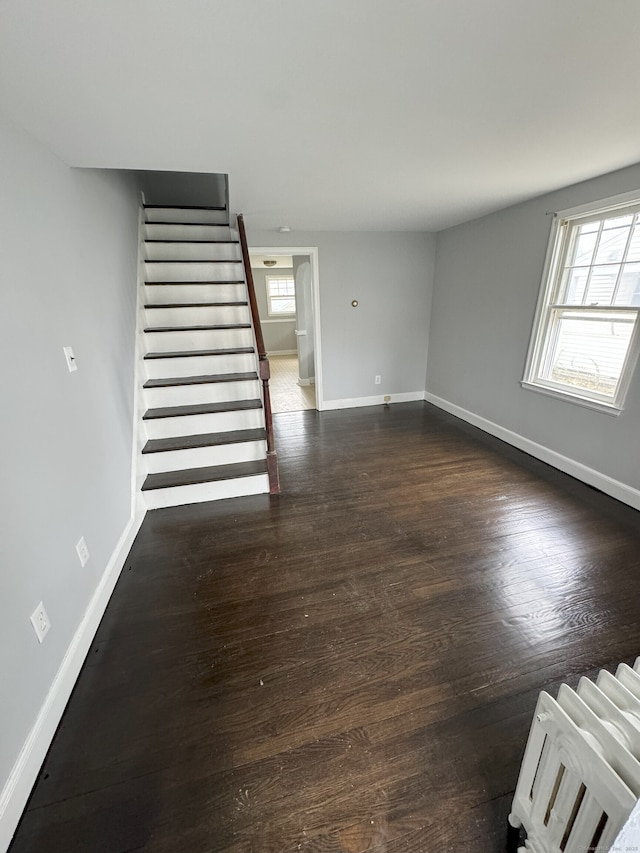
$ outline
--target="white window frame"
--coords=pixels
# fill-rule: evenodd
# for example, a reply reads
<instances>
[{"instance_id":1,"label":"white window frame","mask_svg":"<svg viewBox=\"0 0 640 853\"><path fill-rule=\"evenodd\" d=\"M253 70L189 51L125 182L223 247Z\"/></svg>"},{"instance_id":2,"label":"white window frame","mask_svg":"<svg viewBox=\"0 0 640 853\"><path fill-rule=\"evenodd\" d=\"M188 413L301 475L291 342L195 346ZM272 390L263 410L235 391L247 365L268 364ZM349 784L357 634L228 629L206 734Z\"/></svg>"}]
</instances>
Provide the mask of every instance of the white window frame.
<instances>
[{"instance_id":1,"label":"white window frame","mask_svg":"<svg viewBox=\"0 0 640 853\"><path fill-rule=\"evenodd\" d=\"M270 290L269 286L271 281L279 281L288 280L294 283L295 281L294 276L289 272L278 275L274 274L265 276L265 285L267 305L267 312L269 317L279 319L295 319L296 315L296 309L292 312L276 312L272 311L272 306ZM294 304L295 302L295 289L294 291Z\"/></svg>"},{"instance_id":2,"label":"white window frame","mask_svg":"<svg viewBox=\"0 0 640 853\"><path fill-rule=\"evenodd\" d=\"M556 302L561 285L572 228L586 221L604 219L612 213L623 215L640 206L640 190L559 212L554 215L531 337L521 387L613 415L619 415L623 408L625 399L640 351L640 306L582 306ZM619 379L615 396L611 398L597 392L572 387L541 376L545 352L552 326L551 320L552 312L561 305L586 315L596 313L635 312L634 328Z\"/></svg>"}]
</instances>

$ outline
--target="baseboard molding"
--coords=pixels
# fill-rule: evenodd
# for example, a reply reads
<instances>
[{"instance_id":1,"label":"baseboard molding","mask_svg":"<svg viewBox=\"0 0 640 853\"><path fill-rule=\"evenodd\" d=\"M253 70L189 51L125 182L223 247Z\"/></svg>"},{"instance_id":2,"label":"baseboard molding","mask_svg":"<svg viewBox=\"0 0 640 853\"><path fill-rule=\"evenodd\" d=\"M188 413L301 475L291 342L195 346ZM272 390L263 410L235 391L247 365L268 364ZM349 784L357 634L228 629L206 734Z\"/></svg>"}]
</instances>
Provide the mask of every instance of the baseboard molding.
<instances>
[{"instance_id":1,"label":"baseboard molding","mask_svg":"<svg viewBox=\"0 0 640 853\"><path fill-rule=\"evenodd\" d=\"M389 396L391 406L395 403L419 401L424 399L424 391L416 391L414 392L405 392L387 395L377 395L369 397L351 398L332 400L325 400L322 406L322 410L330 410L381 405L385 404L385 396Z\"/></svg>"},{"instance_id":2,"label":"baseboard molding","mask_svg":"<svg viewBox=\"0 0 640 853\"><path fill-rule=\"evenodd\" d=\"M535 442L429 392L424 393L425 400L494 436L593 487L640 511L640 491L559 453Z\"/></svg>"},{"instance_id":3,"label":"baseboard molding","mask_svg":"<svg viewBox=\"0 0 640 853\"><path fill-rule=\"evenodd\" d=\"M6 851L10 843L57 728L114 588L144 517L143 513L130 518L118 542L63 659L45 700L0 795L0 851Z\"/></svg>"},{"instance_id":4,"label":"baseboard molding","mask_svg":"<svg viewBox=\"0 0 640 853\"><path fill-rule=\"evenodd\" d=\"M315 378L309 378L301 379L303 378L298 378L297 383L300 387L304 387L308 386L315 385Z\"/></svg>"},{"instance_id":5,"label":"baseboard molding","mask_svg":"<svg viewBox=\"0 0 640 853\"><path fill-rule=\"evenodd\" d=\"M271 351L267 352L267 356L268 358L280 356L291 355L297 355L297 349L289 350Z\"/></svg>"}]
</instances>

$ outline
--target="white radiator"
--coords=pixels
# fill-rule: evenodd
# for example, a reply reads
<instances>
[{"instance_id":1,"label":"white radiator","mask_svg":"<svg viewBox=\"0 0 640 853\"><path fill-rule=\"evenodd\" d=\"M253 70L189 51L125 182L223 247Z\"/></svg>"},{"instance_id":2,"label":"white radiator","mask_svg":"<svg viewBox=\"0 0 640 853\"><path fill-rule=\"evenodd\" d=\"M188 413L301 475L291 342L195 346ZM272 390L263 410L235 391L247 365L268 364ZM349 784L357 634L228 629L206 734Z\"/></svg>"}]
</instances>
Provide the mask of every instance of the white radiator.
<instances>
[{"instance_id":1,"label":"white radiator","mask_svg":"<svg viewBox=\"0 0 640 853\"><path fill-rule=\"evenodd\" d=\"M581 853L609 851L640 795L640 657L632 669L624 663L619 666L615 676L602 670L595 683L582 677L576 691L565 685L561 686L556 700L543 691L539 697L509 817L509 851L515 853L521 826L526 832L526 842L518 850L533 853Z\"/></svg>"}]
</instances>

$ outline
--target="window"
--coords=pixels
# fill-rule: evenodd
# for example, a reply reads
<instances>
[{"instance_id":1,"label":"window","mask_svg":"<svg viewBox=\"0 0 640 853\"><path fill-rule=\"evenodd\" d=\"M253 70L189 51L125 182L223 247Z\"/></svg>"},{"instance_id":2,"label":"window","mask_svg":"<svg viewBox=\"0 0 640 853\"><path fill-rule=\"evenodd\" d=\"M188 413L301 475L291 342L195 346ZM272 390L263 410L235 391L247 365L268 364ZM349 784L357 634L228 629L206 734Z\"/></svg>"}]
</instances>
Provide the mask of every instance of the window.
<instances>
[{"instance_id":1,"label":"window","mask_svg":"<svg viewBox=\"0 0 640 853\"><path fill-rule=\"evenodd\" d=\"M620 411L636 360L640 335L638 331L640 306L640 196L633 201L600 203L598 208L557 214L551 234L547 266L523 381L524 386L616 414Z\"/></svg>"},{"instance_id":2,"label":"window","mask_svg":"<svg viewBox=\"0 0 640 853\"><path fill-rule=\"evenodd\" d=\"M268 316L276 316L295 315L296 310L294 280L292 276L285 275L277 276L266 276L267 298Z\"/></svg>"}]
</instances>

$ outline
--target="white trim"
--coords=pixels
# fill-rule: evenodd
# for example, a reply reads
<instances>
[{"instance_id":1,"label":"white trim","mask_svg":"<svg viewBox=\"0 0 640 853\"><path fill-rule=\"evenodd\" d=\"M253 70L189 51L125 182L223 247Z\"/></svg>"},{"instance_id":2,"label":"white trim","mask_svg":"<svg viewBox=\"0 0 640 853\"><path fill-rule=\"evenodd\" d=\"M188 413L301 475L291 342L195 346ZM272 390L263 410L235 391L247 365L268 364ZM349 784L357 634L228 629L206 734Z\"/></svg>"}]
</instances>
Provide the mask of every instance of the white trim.
<instances>
[{"instance_id":1,"label":"white trim","mask_svg":"<svg viewBox=\"0 0 640 853\"><path fill-rule=\"evenodd\" d=\"M413 392L404 392L388 395L378 395L367 397L338 399L334 400L324 400L324 410L331 410L381 405L385 404L385 396L390 396L389 404L418 401L425 399L423 391L415 391Z\"/></svg>"},{"instance_id":2,"label":"white trim","mask_svg":"<svg viewBox=\"0 0 640 853\"><path fill-rule=\"evenodd\" d=\"M626 484L614 479L579 462L563 455L450 402L427 391L423 394L425 400L538 459L596 488L635 509L640 510L640 491Z\"/></svg>"},{"instance_id":3,"label":"white trim","mask_svg":"<svg viewBox=\"0 0 640 853\"><path fill-rule=\"evenodd\" d=\"M601 199L556 212L554 215L560 218L573 218L582 214L587 213L600 211L605 212L613 209L631 204L635 201L640 200L640 189L637 189L604 199Z\"/></svg>"},{"instance_id":4,"label":"white trim","mask_svg":"<svg viewBox=\"0 0 640 853\"><path fill-rule=\"evenodd\" d=\"M327 408L324 399L321 330L319 283L319 264L318 247L259 247L251 246L249 251L259 254L267 254L271 256L278 256L287 255L296 256L305 255L310 257L311 265L311 284L313 304L314 328L314 371L316 379L316 407L319 412Z\"/></svg>"},{"instance_id":5,"label":"white trim","mask_svg":"<svg viewBox=\"0 0 640 853\"><path fill-rule=\"evenodd\" d=\"M277 351L271 351L267 352L267 356L270 357L274 356L275 357L279 356L292 355L297 355L297 350L279 350Z\"/></svg>"},{"instance_id":6,"label":"white trim","mask_svg":"<svg viewBox=\"0 0 640 853\"><path fill-rule=\"evenodd\" d=\"M613 405L582 397L577 394L571 394L563 389L551 387L522 380L520 384L523 389L541 394L570 403L599 411L612 416L619 416L623 410Z\"/></svg>"},{"instance_id":7,"label":"white trim","mask_svg":"<svg viewBox=\"0 0 640 853\"><path fill-rule=\"evenodd\" d=\"M0 852L8 848L68 701L114 588L144 517L144 512L130 518L117 544L81 621L69 645L31 730L24 743L0 796Z\"/></svg>"},{"instance_id":8,"label":"white trim","mask_svg":"<svg viewBox=\"0 0 640 853\"><path fill-rule=\"evenodd\" d=\"M295 326L296 318L295 314L285 318L277 319L261 319L261 325L269 324L274 323L293 323Z\"/></svg>"}]
</instances>

